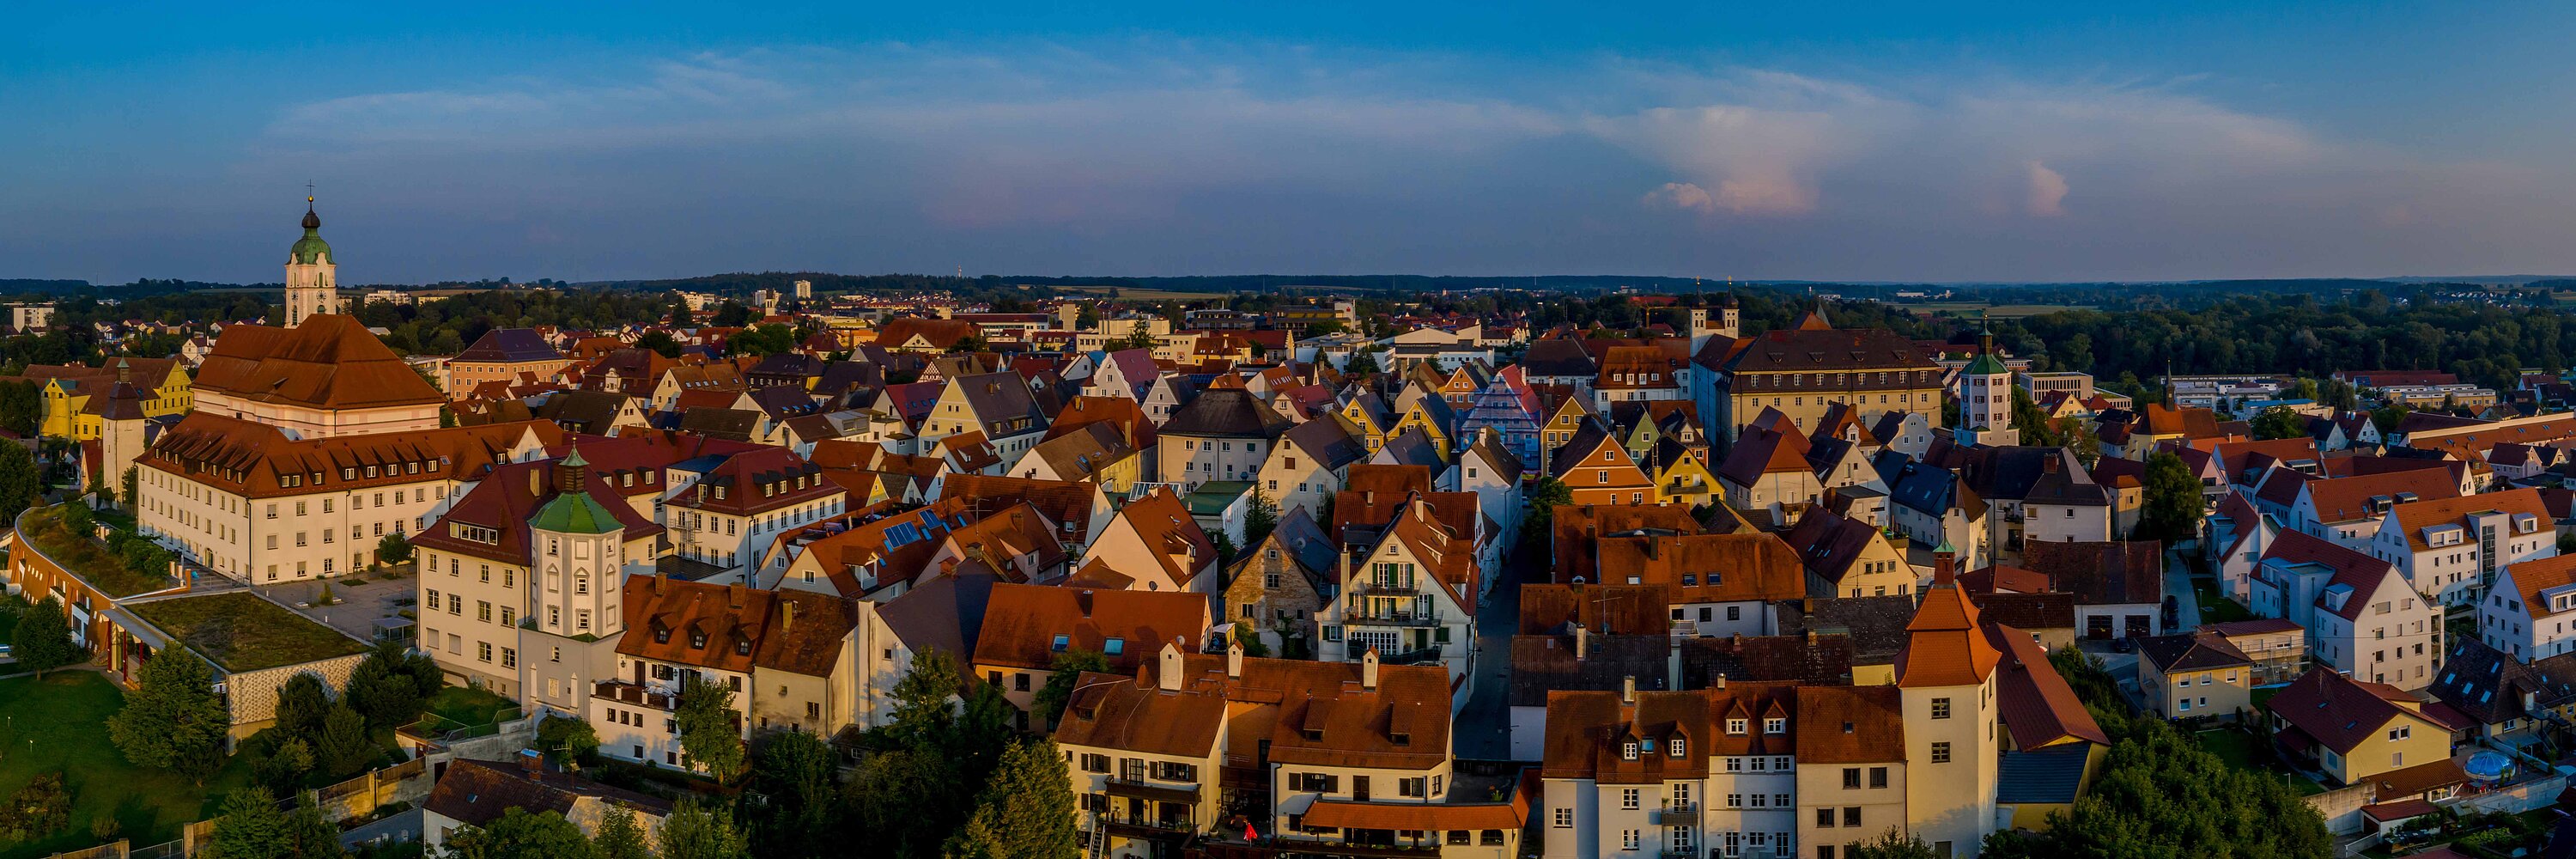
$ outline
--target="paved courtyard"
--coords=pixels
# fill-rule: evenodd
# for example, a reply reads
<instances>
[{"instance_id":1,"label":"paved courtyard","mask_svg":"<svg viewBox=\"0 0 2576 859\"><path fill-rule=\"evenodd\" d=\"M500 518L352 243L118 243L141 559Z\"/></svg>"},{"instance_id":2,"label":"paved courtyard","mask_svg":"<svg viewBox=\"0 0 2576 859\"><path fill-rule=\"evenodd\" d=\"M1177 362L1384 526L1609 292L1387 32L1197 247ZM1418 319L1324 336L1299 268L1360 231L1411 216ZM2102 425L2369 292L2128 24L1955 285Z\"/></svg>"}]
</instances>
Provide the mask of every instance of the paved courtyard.
<instances>
[{"instance_id":1,"label":"paved courtyard","mask_svg":"<svg viewBox=\"0 0 2576 859\"><path fill-rule=\"evenodd\" d=\"M255 587L259 592L319 621L339 629L362 640L374 641L379 621L401 618L399 612L410 609L416 593L413 577L407 573L397 576L380 572L358 575L365 583L353 584L344 579L329 580L334 601L332 605L316 607L305 605L321 591L321 582L301 582Z\"/></svg>"}]
</instances>

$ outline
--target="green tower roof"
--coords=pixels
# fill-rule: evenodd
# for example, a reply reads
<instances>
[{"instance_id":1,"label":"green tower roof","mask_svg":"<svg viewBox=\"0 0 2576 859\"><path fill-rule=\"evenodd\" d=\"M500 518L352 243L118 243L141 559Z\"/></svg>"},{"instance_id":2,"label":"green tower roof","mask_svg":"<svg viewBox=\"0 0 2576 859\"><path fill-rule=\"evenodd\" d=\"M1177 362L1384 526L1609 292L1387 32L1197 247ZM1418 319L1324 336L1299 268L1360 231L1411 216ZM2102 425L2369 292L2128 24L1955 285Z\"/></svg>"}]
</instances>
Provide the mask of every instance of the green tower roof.
<instances>
[{"instance_id":1,"label":"green tower roof","mask_svg":"<svg viewBox=\"0 0 2576 859\"><path fill-rule=\"evenodd\" d=\"M307 264L331 261L331 248L318 234L320 220L311 207L312 200L308 196L308 212L303 221L304 235L291 246L291 262L298 264Z\"/></svg>"},{"instance_id":2,"label":"green tower roof","mask_svg":"<svg viewBox=\"0 0 2576 859\"><path fill-rule=\"evenodd\" d=\"M577 482L587 466L586 460L575 448L556 466L570 486L541 507L529 523L532 529L574 534L599 534L622 529L623 525L609 509L595 499Z\"/></svg>"},{"instance_id":3,"label":"green tower roof","mask_svg":"<svg viewBox=\"0 0 2576 859\"><path fill-rule=\"evenodd\" d=\"M600 534L618 530L624 527L612 512L585 492L573 491L560 494L540 508L529 524L532 529L571 534Z\"/></svg>"},{"instance_id":4,"label":"green tower roof","mask_svg":"<svg viewBox=\"0 0 2576 859\"><path fill-rule=\"evenodd\" d=\"M1984 352L1963 369L1963 374L1970 375L2005 375L2011 372L2007 367L1990 352Z\"/></svg>"}]
</instances>

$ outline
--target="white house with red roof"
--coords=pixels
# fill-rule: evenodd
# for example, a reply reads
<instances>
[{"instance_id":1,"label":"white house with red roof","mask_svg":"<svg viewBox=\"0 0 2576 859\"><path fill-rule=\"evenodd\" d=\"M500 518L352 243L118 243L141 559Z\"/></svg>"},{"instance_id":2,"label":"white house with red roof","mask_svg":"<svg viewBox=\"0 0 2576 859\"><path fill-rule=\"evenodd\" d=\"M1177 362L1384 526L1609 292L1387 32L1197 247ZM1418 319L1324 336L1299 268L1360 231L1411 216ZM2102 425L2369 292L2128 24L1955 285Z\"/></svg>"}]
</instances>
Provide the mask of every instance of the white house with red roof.
<instances>
[{"instance_id":1,"label":"white house with red roof","mask_svg":"<svg viewBox=\"0 0 2576 859\"><path fill-rule=\"evenodd\" d=\"M2576 556L2555 556L2508 565L2496 578L2494 585L2476 607L2479 640L2512 657L2530 662L2576 650Z\"/></svg>"}]
</instances>

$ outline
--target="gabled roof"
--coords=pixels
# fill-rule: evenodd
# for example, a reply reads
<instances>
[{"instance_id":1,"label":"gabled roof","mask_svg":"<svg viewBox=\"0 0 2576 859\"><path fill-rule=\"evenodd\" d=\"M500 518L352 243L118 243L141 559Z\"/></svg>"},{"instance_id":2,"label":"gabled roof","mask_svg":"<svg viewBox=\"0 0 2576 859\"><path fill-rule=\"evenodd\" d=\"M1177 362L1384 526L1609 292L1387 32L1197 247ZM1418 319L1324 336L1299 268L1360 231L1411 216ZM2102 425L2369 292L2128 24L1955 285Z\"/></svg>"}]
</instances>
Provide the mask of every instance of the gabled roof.
<instances>
[{"instance_id":1,"label":"gabled roof","mask_svg":"<svg viewBox=\"0 0 2576 859\"><path fill-rule=\"evenodd\" d=\"M1989 642L2001 655L1997 681L1998 716L2017 748L2035 749L2076 740L2108 746L2111 742L2069 684L2058 671L2031 633L1986 619L1982 625Z\"/></svg>"},{"instance_id":2,"label":"gabled roof","mask_svg":"<svg viewBox=\"0 0 2576 859\"><path fill-rule=\"evenodd\" d=\"M2450 499L2458 496L2458 485L2444 469L2416 469L2306 481L2305 488L2318 520L2329 524L2348 523L2379 518L2394 506L2401 506L2409 494L2421 499ZM2418 508L2426 512L2436 508Z\"/></svg>"},{"instance_id":3,"label":"gabled roof","mask_svg":"<svg viewBox=\"0 0 2576 859\"><path fill-rule=\"evenodd\" d=\"M1237 388L1209 389L1174 411L1173 415L1159 429L1159 434L1199 437L1255 438L1267 439L1279 437L1296 424L1245 390Z\"/></svg>"},{"instance_id":4,"label":"gabled roof","mask_svg":"<svg viewBox=\"0 0 2576 859\"><path fill-rule=\"evenodd\" d=\"M295 440L273 426L197 410L160 435L139 463L238 495L270 497L340 491L441 480L473 480L506 461L514 448L531 437L542 446L560 441L564 431L550 422L499 423L404 433L384 433Z\"/></svg>"},{"instance_id":5,"label":"gabled roof","mask_svg":"<svg viewBox=\"0 0 2576 859\"><path fill-rule=\"evenodd\" d=\"M2339 754L2350 754L2362 741L2377 734L2385 726L2399 719L2431 720L2400 705L2397 700L2413 700L2403 692L2382 684L2366 683L2343 676L2331 668L2315 666L2286 686L2263 705L2296 731Z\"/></svg>"},{"instance_id":6,"label":"gabled roof","mask_svg":"<svg viewBox=\"0 0 2576 859\"><path fill-rule=\"evenodd\" d=\"M2203 630L2194 632L2150 637L2137 641L2142 658L2165 673L2229 668L2250 665L2253 659L2216 631Z\"/></svg>"},{"instance_id":7,"label":"gabled roof","mask_svg":"<svg viewBox=\"0 0 2576 859\"><path fill-rule=\"evenodd\" d=\"M661 576L631 576L625 581L623 594L627 623L616 650L623 655L675 664L742 673L758 668L814 676L829 676L857 619L846 598L802 591L770 591L745 586L671 580Z\"/></svg>"},{"instance_id":8,"label":"gabled roof","mask_svg":"<svg viewBox=\"0 0 2576 859\"><path fill-rule=\"evenodd\" d=\"M518 764L458 758L450 762L421 805L426 810L466 825L481 826L500 819L508 810L517 809L533 814L550 811L569 816L583 799L595 800L655 817L667 816L673 809L671 801L557 773L529 773Z\"/></svg>"},{"instance_id":9,"label":"gabled roof","mask_svg":"<svg viewBox=\"0 0 2576 859\"><path fill-rule=\"evenodd\" d=\"M2052 590L2075 594L2082 605L2109 605L2159 603L2162 598L2162 545L2153 541L2082 541L2076 542L2032 541L2025 544L2025 566L2050 578Z\"/></svg>"},{"instance_id":10,"label":"gabled roof","mask_svg":"<svg viewBox=\"0 0 2576 859\"><path fill-rule=\"evenodd\" d=\"M1978 685L1991 675L2002 656L1979 624L1979 611L1954 584L1938 583L1922 592L1923 601L1906 627L1908 641L1895 660L1896 684L1901 687L1926 687Z\"/></svg>"},{"instance_id":11,"label":"gabled roof","mask_svg":"<svg viewBox=\"0 0 2576 859\"><path fill-rule=\"evenodd\" d=\"M2398 504L2391 510L2398 526L2403 529L2412 551L2424 552L2432 549L2425 538L2427 529L2443 525L2460 525L2466 517L2487 513L2529 515L2537 518L2537 526L2549 526L2552 520L2536 489L2522 488L2468 496L2452 497ZM2424 474L2430 472L2409 472L2413 474Z\"/></svg>"}]
</instances>

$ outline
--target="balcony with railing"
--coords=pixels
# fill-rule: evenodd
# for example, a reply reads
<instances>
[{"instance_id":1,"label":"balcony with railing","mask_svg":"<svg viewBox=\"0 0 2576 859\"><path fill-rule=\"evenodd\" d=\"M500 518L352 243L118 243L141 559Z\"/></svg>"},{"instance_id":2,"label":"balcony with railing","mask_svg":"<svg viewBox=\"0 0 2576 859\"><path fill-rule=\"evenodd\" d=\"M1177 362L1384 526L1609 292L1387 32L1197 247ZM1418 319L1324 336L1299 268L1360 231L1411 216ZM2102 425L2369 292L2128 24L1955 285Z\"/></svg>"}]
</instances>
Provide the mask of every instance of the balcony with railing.
<instances>
[{"instance_id":1,"label":"balcony with railing","mask_svg":"<svg viewBox=\"0 0 2576 859\"><path fill-rule=\"evenodd\" d=\"M1105 792L1111 796L1135 797L1165 802L1195 804L1200 797L1200 787L1195 784L1180 785L1141 779L1111 776L1105 779Z\"/></svg>"},{"instance_id":2,"label":"balcony with railing","mask_svg":"<svg viewBox=\"0 0 2576 859\"><path fill-rule=\"evenodd\" d=\"M1094 819L1109 835L1124 838L1167 839L1185 838L1196 831L1196 827L1187 818L1174 818L1124 815L1108 815Z\"/></svg>"},{"instance_id":3,"label":"balcony with railing","mask_svg":"<svg viewBox=\"0 0 2576 859\"><path fill-rule=\"evenodd\" d=\"M1423 665L1439 663L1443 657L1443 645L1434 644L1419 649L1391 654L1380 652L1380 663L1386 665Z\"/></svg>"},{"instance_id":4,"label":"balcony with railing","mask_svg":"<svg viewBox=\"0 0 2576 859\"><path fill-rule=\"evenodd\" d=\"M1372 606L1363 602L1345 612L1345 624L1352 625L1421 627L1434 627L1443 625L1448 621L1437 610L1426 604L1391 606Z\"/></svg>"},{"instance_id":5,"label":"balcony with railing","mask_svg":"<svg viewBox=\"0 0 2576 859\"><path fill-rule=\"evenodd\" d=\"M654 691L648 687L624 681L600 681L595 683L593 697L599 699L663 710L675 710L677 705L676 696Z\"/></svg>"},{"instance_id":6,"label":"balcony with railing","mask_svg":"<svg viewBox=\"0 0 2576 859\"><path fill-rule=\"evenodd\" d=\"M1652 816L1654 825L1669 827L1696 827L1700 825L1702 813L1702 807L1696 803L1684 802L1668 802L1661 808L1655 811Z\"/></svg>"}]
</instances>

